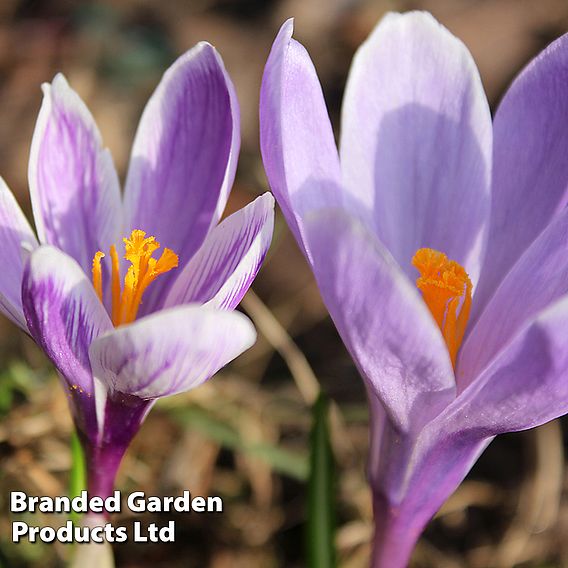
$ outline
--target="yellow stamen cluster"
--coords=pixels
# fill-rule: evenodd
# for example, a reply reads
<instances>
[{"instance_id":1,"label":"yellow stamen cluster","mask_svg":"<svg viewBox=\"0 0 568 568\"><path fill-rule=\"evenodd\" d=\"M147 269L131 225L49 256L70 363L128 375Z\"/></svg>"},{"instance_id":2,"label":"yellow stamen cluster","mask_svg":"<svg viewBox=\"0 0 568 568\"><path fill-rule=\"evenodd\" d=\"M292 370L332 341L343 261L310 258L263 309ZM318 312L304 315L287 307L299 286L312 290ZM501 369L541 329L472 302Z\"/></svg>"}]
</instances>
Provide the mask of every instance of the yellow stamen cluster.
<instances>
[{"instance_id":1,"label":"yellow stamen cluster","mask_svg":"<svg viewBox=\"0 0 568 568\"><path fill-rule=\"evenodd\" d=\"M424 300L441 330L449 352L454 369L456 362L457 354L463 340L471 306L472 285L468 275L463 267L455 261L449 260L445 254L429 248L422 248L417 251L412 259L412 264L420 272L420 276L416 281L417 287L421 290Z\"/></svg>"},{"instance_id":2,"label":"yellow stamen cluster","mask_svg":"<svg viewBox=\"0 0 568 568\"><path fill-rule=\"evenodd\" d=\"M124 258L130 262L130 266L124 279L124 286L121 291L119 257L115 246L111 245L110 252L112 270L111 274L112 298L112 321L115 326L132 322L136 319L137 314L144 293L147 288L158 276L167 272L178 266L178 256L170 249L164 248L161 255L158 259L153 258L153 253L160 248L160 244L153 236L147 237L145 232L140 230L133 230L129 238L124 238L125 252ZM93 259L92 272L93 284L98 297L102 302L103 294L101 259L106 255L98 250Z\"/></svg>"}]
</instances>

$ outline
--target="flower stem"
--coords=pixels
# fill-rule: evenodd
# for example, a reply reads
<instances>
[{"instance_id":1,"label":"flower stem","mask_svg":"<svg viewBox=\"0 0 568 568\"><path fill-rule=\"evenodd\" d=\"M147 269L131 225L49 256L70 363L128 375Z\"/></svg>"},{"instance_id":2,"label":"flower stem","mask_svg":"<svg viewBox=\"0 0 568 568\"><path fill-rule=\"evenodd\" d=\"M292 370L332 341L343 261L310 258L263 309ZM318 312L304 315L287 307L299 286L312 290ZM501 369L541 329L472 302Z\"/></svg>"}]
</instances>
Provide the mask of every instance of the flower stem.
<instances>
[{"instance_id":1,"label":"flower stem","mask_svg":"<svg viewBox=\"0 0 568 568\"><path fill-rule=\"evenodd\" d=\"M116 476L123 457L132 440L138 431L145 416L152 405L153 401L121 393L113 393L108 396L105 407L104 424L100 437L94 444L86 441L87 477L89 497L98 496L104 498L112 495Z\"/></svg>"},{"instance_id":2,"label":"flower stem","mask_svg":"<svg viewBox=\"0 0 568 568\"><path fill-rule=\"evenodd\" d=\"M87 487L89 497L98 496L104 499L113 494L115 480L120 464L127 447L110 446L112 447L97 447L91 448L87 456L87 475L88 483Z\"/></svg>"}]
</instances>

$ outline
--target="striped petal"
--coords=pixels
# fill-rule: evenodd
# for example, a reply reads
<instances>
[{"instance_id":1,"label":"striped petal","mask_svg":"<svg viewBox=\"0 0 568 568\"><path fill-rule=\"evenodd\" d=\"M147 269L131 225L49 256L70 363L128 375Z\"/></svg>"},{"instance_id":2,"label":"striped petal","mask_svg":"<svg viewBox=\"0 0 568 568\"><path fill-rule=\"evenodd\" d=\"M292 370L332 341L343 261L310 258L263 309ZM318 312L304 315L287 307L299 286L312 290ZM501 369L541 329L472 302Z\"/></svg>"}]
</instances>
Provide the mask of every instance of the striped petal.
<instances>
[{"instance_id":1,"label":"striped petal","mask_svg":"<svg viewBox=\"0 0 568 568\"><path fill-rule=\"evenodd\" d=\"M125 189L125 206L127 214L127 230L141 229L178 254L181 266L185 265L202 244L210 229L217 221L224 207L233 181L240 144L238 107L233 87L219 55L211 45L202 42L179 58L167 71L145 108L135 139ZM144 314L153 311L175 278L173 273L159 279L148 293L140 311Z\"/></svg>"},{"instance_id":2,"label":"striped petal","mask_svg":"<svg viewBox=\"0 0 568 568\"><path fill-rule=\"evenodd\" d=\"M274 212L274 200L268 192L250 204L227 218L210 233L202 246L178 276L165 302L166 307L188 303L207 303L220 309L232 309L236 307L252 283L264 259L272 238Z\"/></svg>"},{"instance_id":3,"label":"striped petal","mask_svg":"<svg viewBox=\"0 0 568 568\"><path fill-rule=\"evenodd\" d=\"M2 178L0 178L0 241L2 245L0 249L0 265L2 269L0 273L0 311L26 332L27 326L22 308L21 293L25 257L38 246L36 238L26 218L13 195Z\"/></svg>"},{"instance_id":4,"label":"striped petal","mask_svg":"<svg viewBox=\"0 0 568 568\"><path fill-rule=\"evenodd\" d=\"M107 251L112 243L117 242L122 232L122 206L118 178L109 151L102 147L101 137L93 118L87 108L62 75L57 75L52 83L43 85L44 97L33 137L29 166L29 181L34 217L39 239L42 244L50 244L62 250L75 259L86 273L90 273L93 256L98 250Z\"/></svg>"},{"instance_id":5,"label":"striped petal","mask_svg":"<svg viewBox=\"0 0 568 568\"><path fill-rule=\"evenodd\" d=\"M166 310L146 317L130 325L119 327L99 337L90 347L90 357L95 378L107 387L110 397L114 399L120 393L144 399L152 399L174 394L192 389L207 380L221 368L251 346L257 337L251 322L242 313L221 311L201 306L189 305Z\"/></svg>"},{"instance_id":6,"label":"striped petal","mask_svg":"<svg viewBox=\"0 0 568 568\"><path fill-rule=\"evenodd\" d=\"M23 308L30 334L51 360L64 380L78 427L93 441L98 433L95 404L95 392L88 352L90 344L96 337L112 328L112 324L90 281L76 261L56 248L42 245L31 254L24 273L22 288L22 298Z\"/></svg>"}]
</instances>

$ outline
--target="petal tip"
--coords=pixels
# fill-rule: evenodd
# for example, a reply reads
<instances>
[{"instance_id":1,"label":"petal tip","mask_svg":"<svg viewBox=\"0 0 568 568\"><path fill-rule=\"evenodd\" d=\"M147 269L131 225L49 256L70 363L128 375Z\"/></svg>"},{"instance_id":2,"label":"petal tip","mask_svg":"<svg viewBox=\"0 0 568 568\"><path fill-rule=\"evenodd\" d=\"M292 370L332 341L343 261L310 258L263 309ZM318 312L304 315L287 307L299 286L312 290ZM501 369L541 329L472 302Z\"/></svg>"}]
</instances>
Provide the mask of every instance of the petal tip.
<instances>
[{"instance_id":1,"label":"petal tip","mask_svg":"<svg viewBox=\"0 0 568 568\"><path fill-rule=\"evenodd\" d=\"M293 35L295 23L295 19L294 17L290 17L283 23L280 29L280 33L287 33L290 37Z\"/></svg>"},{"instance_id":2,"label":"petal tip","mask_svg":"<svg viewBox=\"0 0 568 568\"><path fill-rule=\"evenodd\" d=\"M207 41L203 40L197 43L194 48L190 49L187 53L194 52L193 55L195 57L212 57L218 63L222 65L222 59L218 51L214 45Z\"/></svg>"},{"instance_id":3,"label":"petal tip","mask_svg":"<svg viewBox=\"0 0 568 568\"><path fill-rule=\"evenodd\" d=\"M216 65L222 69L224 69L223 61L218 51L210 42L204 40L199 42L180 56L169 69L178 65L189 65L193 62L203 61L206 66L213 64Z\"/></svg>"},{"instance_id":4,"label":"petal tip","mask_svg":"<svg viewBox=\"0 0 568 568\"><path fill-rule=\"evenodd\" d=\"M277 46L284 46L288 44L291 40L294 32L294 18L289 18L282 24L279 30L273 43L273 49Z\"/></svg>"},{"instance_id":5,"label":"petal tip","mask_svg":"<svg viewBox=\"0 0 568 568\"><path fill-rule=\"evenodd\" d=\"M418 10L413 10L404 13L394 12L387 12L379 21L370 34L368 38L364 43L377 41L380 36L380 41L384 40L382 34L389 32L400 33L404 34L409 33L413 35L420 31L423 33L440 33L447 34L454 38L456 37L429 12Z\"/></svg>"},{"instance_id":6,"label":"petal tip","mask_svg":"<svg viewBox=\"0 0 568 568\"><path fill-rule=\"evenodd\" d=\"M71 108L79 108L82 102L79 96L76 92L70 85L63 73L58 72L54 77L50 84L45 84L42 86L45 96L50 96L53 101L60 101Z\"/></svg>"},{"instance_id":7,"label":"petal tip","mask_svg":"<svg viewBox=\"0 0 568 568\"><path fill-rule=\"evenodd\" d=\"M258 336L256 328L250 318L241 312L237 311L225 312L235 318L234 323L238 323L235 331L239 333L242 341L242 352L252 347L256 342ZM215 311L219 311L217 308Z\"/></svg>"},{"instance_id":8,"label":"petal tip","mask_svg":"<svg viewBox=\"0 0 568 568\"><path fill-rule=\"evenodd\" d=\"M67 79L63 73L61 72L57 72L54 77L51 83L52 86L54 86L69 87L69 83Z\"/></svg>"},{"instance_id":9,"label":"petal tip","mask_svg":"<svg viewBox=\"0 0 568 568\"><path fill-rule=\"evenodd\" d=\"M270 191L268 191L264 193L257 199L262 200L262 201L267 208L274 209L275 201L274 197Z\"/></svg>"}]
</instances>

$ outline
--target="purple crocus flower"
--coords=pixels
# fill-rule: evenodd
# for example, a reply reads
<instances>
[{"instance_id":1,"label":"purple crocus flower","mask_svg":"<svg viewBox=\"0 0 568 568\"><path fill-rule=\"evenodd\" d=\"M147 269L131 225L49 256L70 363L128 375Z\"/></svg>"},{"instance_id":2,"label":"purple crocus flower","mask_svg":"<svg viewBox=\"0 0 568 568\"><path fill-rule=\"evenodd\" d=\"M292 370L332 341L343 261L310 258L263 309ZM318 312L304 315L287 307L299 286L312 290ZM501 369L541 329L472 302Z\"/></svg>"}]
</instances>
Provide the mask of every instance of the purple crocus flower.
<instances>
[{"instance_id":1,"label":"purple crocus flower","mask_svg":"<svg viewBox=\"0 0 568 568\"><path fill-rule=\"evenodd\" d=\"M514 82L498 108L493 125L478 72L466 47L426 13L388 14L355 55L345 94L339 156L314 66L304 48L292 38L292 21L285 23L276 39L265 70L261 94L261 148L268 178L290 227L312 267L325 303L365 382L371 406L370 482L373 490L376 529L372 566L393 568L404 567L423 528L496 434L535 427L568 412L568 162L565 157L568 144L568 37L562 37L536 58Z\"/></svg>"},{"instance_id":2,"label":"purple crocus flower","mask_svg":"<svg viewBox=\"0 0 568 568\"><path fill-rule=\"evenodd\" d=\"M249 319L234 310L259 270L273 234L273 198L267 193L218 224L234 179L240 144L239 113L234 88L214 47L202 42L172 64L145 108L133 147L123 199L109 151L102 147L100 133L85 105L60 74L44 90L44 98L33 139L28 171L34 217L40 245L5 182L0 183L0 230L4 270L0 275L0 310L35 339L55 365L68 393L75 422L87 455L89 493L105 496L111 492L120 460L151 406L158 398L195 388L255 342L255 331ZM167 246L158 257L161 243Z\"/></svg>"}]
</instances>

